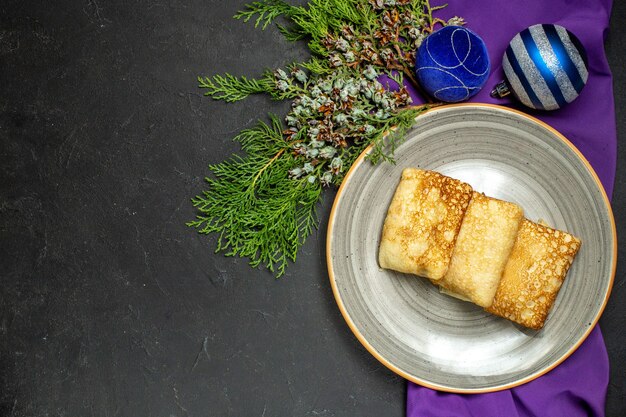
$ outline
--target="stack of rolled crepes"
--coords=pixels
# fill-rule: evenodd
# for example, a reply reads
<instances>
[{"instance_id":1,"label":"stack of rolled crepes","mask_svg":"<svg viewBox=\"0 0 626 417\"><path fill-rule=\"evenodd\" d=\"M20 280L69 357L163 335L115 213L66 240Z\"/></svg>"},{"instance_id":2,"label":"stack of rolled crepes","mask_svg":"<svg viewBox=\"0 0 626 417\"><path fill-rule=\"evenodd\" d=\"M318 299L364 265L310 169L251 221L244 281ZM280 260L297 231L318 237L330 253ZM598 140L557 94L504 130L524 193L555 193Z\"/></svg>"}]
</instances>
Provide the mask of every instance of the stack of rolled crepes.
<instances>
[{"instance_id":1,"label":"stack of rolled crepes","mask_svg":"<svg viewBox=\"0 0 626 417\"><path fill-rule=\"evenodd\" d=\"M444 292L479 305L487 311L533 329L542 328L565 277L581 245L580 240L572 235L525 219L523 209L516 204L489 197L474 191L470 185L433 171L407 168L403 172L385 219L379 251L380 267L428 278Z\"/></svg>"}]
</instances>

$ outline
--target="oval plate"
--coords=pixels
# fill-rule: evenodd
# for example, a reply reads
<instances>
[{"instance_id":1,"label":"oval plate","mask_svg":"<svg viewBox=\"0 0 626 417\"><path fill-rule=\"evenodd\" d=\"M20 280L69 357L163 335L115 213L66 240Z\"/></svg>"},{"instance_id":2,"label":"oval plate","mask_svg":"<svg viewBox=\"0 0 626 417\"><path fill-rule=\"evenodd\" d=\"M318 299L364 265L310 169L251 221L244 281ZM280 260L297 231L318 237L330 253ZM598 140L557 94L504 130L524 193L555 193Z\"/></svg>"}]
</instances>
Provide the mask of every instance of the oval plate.
<instances>
[{"instance_id":1,"label":"oval plate","mask_svg":"<svg viewBox=\"0 0 626 417\"><path fill-rule=\"evenodd\" d=\"M371 165L365 158L367 149L349 171L340 188L331 212L327 237L327 261L331 283L337 303L350 328L365 347L387 367L408 380L438 390L468 393L496 391L525 383L547 372L573 353L591 331L604 309L613 283L617 254L615 225L609 202L600 182L590 165L573 145L553 128L525 114L499 106L470 104L439 107L420 116L404 142L395 152L396 164ZM434 170L469 183L477 190L490 196L517 203L524 208L526 217L535 221L542 219L552 226L580 237L583 243L542 331L532 331L485 312L477 306L443 295L428 280L379 268L377 261L379 241L385 216L402 171L406 166Z\"/></svg>"}]
</instances>

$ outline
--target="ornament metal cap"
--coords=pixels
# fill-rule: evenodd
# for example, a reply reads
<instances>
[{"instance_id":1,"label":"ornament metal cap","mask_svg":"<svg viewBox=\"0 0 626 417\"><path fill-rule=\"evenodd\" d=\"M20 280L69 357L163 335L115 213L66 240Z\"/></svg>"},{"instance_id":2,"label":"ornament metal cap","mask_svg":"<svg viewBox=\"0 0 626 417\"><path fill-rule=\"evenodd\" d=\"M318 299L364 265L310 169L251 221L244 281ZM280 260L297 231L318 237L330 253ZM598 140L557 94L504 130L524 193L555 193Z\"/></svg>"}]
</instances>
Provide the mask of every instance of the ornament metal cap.
<instances>
[{"instance_id":1,"label":"ornament metal cap","mask_svg":"<svg viewBox=\"0 0 626 417\"><path fill-rule=\"evenodd\" d=\"M511 91L505 80L502 80L494 87L490 94L491 97L496 98L503 98L511 94Z\"/></svg>"}]
</instances>

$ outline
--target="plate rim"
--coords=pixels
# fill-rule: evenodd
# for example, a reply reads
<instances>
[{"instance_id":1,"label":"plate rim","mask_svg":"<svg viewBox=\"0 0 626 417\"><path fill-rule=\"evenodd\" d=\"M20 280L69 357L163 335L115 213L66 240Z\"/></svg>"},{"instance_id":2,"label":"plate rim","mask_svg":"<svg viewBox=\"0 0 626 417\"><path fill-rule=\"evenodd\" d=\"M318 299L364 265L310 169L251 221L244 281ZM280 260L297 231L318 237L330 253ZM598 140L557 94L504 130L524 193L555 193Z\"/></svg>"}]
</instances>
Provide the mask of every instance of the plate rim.
<instances>
[{"instance_id":1,"label":"plate rim","mask_svg":"<svg viewBox=\"0 0 626 417\"><path fill-rule=\"evenodd\" d=\"M466 394L476 394L500 391L512 388L529 382L547 373L559 365L577 350L595 328L606 307L613 288L617 262L618 249L616 225L610 201L602 184L597 174L587 159L573 143L557 130L543 121L516 109L489 103L458 103L442 105L430 108L416 117L416 121L425 114L453 108L467 107L494 109L524 118L548 130L569 147L578 157L585 166L593 178L601 194L611 225L611 233L613 244L613 253L609 285L601 305L591 324L574 345L550 365L539 371L510 383L484 388L459 388L442 385L425 380L409 374L392 363L380 354L367 340L355 325L342 300L332 266L331 243L335 219L339 202L355 171L363 162L373 145L368 146L358 157L347 172L338 190L332 205L327 228L326 247L326 261L329 278L335 300L344 319L355 336L367 351L371 354L381 363L390 370L403 378L422 386L439 391Z\"/></svg>"}]
</instances>

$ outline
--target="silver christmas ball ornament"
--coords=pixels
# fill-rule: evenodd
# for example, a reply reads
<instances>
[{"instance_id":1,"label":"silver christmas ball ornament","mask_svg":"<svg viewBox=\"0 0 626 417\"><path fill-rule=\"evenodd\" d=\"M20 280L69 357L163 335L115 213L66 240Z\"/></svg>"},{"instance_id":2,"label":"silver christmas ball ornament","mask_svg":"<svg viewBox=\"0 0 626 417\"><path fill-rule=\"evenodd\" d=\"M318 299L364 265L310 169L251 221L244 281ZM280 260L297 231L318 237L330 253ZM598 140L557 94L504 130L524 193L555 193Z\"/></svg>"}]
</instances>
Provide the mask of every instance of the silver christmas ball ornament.
<instances>
[{"instance_id":1,"label":"silver christmas ball ornament","mask_svg":"<svg viewBox=\"0 0 626 417\"><path fill-rule=\"evenodd\" d=\"M502 63L506 80L498 84L490 94L494 97L503 97L511 93L521 102L532 109L543 110L553 110L558 109L575 100L580 94L588 79L588 65L585 50L578 38L562 26L551 24L538 24L529 27L516 35L511 41L504 54Z\"/></svg>"}]
</instances>

